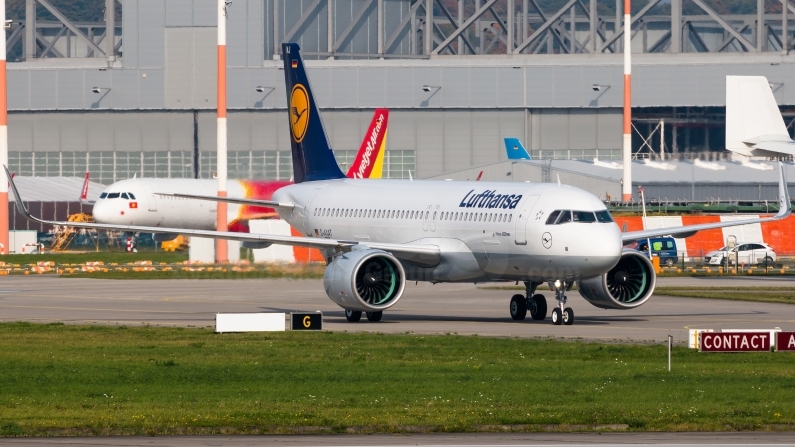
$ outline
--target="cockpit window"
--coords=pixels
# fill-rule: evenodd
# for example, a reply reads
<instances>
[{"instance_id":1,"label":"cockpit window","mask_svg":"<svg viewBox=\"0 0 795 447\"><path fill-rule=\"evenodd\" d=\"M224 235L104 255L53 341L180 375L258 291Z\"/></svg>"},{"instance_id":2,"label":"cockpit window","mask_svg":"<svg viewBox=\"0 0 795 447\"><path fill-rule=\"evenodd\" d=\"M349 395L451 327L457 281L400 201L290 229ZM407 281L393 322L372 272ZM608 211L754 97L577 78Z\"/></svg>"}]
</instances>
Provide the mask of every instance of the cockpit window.
<instances>
[{"instance_id":1,"label":"cockpit window","mask_svg":"<svg viewBox=\"0 0 795 447\"><path fill-rule=\"evenodd\" d=\"M556 223L556 224L560 224L567 223L572 221L571 212L568 210L563 210L565 211L561 211L561 213Z\"/></svg>"},{"instance_id":2,"label":"cockpit window","mask_svg":"<svg viewBox=\"0 0 795 447\"><path fill-rule=\"evenodd\" d=\"M546 221L546 225L550 225L554 224L560 213L560 210L556 210L551 213Z\"/></svg>"},{"instance_id":3,"label":"cockpit window","mask_svg":"<svg viewBox=\"0 0 795 447\"><path fill-rule=\"evenodd\" d=\"M101 193L99 198L101 199L105 199L107 197L108 193L104 192Z\"/></svg>"},{"instance_id":4,"label":"cockpit window","mask_svg":"<svg viewBox=\"0 0 795 447\"><path fill-rule=\"evenodd\" d=\"M595 213L597 218L598 222L605 223L615 222L614 221L610 213L607 209L602 211L598 211Z\"/></svg>"},{"instance_id":5,"label":"cockpit window","mask_svg":"<svg viewBox=\"0 0 795 447\"><path fill-rule=\"evenodd\" d=\"M109 193L107 196L108 199L113 199L118 198L120 197L120 193L116 192L114 193Z\"/></svg>"},{"instance_id":6,"label":"cockpit window","mask_svg":"<svg viewBox=\"0 0 795 447\"><path fill-rule=\"evenodd\" d=\"M573 221L577 222L581 222L588 223L596 222L596 218L593 212L589 211L572 211Z\"/></svg>"},{"instance_id":7,"label":"cockpit window","mask_svg":"<svg viewBox=\"0 0 795 447\"><path fill-rule=\"evenodd\" d=\"M130 199L135 200L136 200L136 198L133 193L129 192L128 194Z\"/></svg>"},{"instance_id":8,"label":"cockpit window","mask_svg":"<svg viewBox=\"0 0 795 447\"><path fill-rule=\"evenodd\" d=\"M129 197L126 192L125 193L121 193L121 198L125 199L129 199Z\"/></svg>"}]
</instances>

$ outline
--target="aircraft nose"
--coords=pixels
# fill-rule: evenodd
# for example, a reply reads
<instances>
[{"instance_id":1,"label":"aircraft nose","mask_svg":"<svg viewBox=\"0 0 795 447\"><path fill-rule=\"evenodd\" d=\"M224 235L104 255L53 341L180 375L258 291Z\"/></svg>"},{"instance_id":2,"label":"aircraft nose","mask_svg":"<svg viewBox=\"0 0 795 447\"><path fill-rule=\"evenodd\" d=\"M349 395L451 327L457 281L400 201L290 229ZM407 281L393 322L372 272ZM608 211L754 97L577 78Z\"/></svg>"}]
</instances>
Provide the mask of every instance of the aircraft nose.
<instances>
[{"instance_id":1,"label":"aircraft nose","mask_svg":"<svg viewBox=\"0 0 795 447\"><path fill-rule=\"evenodd\" d=\"M102 223L112 223L112 219L113 215L111 207L107 200L100 200L95 203L93 209L92 214L94 218L95 222Z\"/></svg>"},{"instance_id":2,"label":"aircraft nose","mask_svg":"<svg viewBox=\"0 0 795 447\"><path fill-rule=\"evenodd\" d=\"M609 269L617 262L621 255L623 248L621 234L616 224L609 225L607 224L597 224L597 234L592 235L591 241L588 242L592 244L593 255L598 259L605 264L603 268Z\"/></svg>"}]
</instances>

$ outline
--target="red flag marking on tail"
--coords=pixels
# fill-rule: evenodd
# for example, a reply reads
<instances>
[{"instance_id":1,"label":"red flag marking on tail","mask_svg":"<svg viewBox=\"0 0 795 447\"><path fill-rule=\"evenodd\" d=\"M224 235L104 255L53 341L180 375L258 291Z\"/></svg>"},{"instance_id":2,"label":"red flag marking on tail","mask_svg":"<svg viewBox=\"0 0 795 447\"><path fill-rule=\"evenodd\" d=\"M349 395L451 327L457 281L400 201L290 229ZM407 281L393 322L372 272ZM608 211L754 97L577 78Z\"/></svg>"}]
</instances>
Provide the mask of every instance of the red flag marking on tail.
<instances>
[{"instance_id":1,"label":"red flag marking on tail","mask_svg":"<svg viewBox=\"0 0 795 447\"><path fill-rule=\"evenodd\" d=\"M376 109L374 115L364 139L355 159L350 168L347 175L350 178L369 178L376 160L383 147L384 139L387 130L389 109Z\"/></svg>"},{"instance_id":2,"label":"red flag marking on tail","mask_svg":"<svg viewBox=\"0 0 795 447\"><path fill-rule=\"evenodd\" d=\"M89 172L86 172L84 182L81 193L80 200L83 201L87 200L88 189L89 183L89 176L90 176Z\"/></svg>"}]
</instances>

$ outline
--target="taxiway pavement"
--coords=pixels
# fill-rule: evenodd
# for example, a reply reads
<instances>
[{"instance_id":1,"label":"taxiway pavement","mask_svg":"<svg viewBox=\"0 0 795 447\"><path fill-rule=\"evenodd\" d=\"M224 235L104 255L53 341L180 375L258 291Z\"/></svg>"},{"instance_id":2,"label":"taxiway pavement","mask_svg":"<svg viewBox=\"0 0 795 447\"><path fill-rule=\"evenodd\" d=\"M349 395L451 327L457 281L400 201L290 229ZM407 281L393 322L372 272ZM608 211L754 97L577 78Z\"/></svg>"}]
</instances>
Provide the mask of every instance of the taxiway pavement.
<instances>
[{"instance_id":1,"label":"taxiway pavement","mask_svg":"<svg viewBox=\"0 0 795 447\"><path fill-rule=\"evenodd\" d=\"M467 284L408 284L403 298L391 309L385 312L382 322L347 323L341 309L326 297L321 280L109 280L44 276L9 276L0 282L0 321L61 322L69 324L103 324L183 326L213 326L216 313L239 312L265 312L320 311L324 312L324 329L335 331L371 331L387 333L443 333L476 334L484 336L560 337L610 341L662 342L671 334L677 343L686 343L689 328L735 329L780 327L786 330L795 330L795 305L654 296L643 306L631 311L603 310L592 306L573 291L568 293L570 306L575 310L575 323L571 326L553 326L550 321L512 321L508 311L510 297L520 291L481 288ZM747 286L760 285L795 286L795 280L772 277L767 279L659 278L659 285ZM553 293L543 290L551 310Z\"/></svg>"}]
</instances>

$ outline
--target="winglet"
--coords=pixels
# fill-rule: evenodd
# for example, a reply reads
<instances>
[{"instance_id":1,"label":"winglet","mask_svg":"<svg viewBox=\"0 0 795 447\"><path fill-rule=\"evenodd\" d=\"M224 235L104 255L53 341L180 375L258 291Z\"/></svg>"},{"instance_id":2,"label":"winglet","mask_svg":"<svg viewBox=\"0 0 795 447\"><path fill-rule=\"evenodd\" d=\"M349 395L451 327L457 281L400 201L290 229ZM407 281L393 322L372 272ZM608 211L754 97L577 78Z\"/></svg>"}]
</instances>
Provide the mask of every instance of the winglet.
<instances>
[{"instance_id":1,"label":"winglet","mask_svg":"<svg viewBox=\"0 0 795 447\"><path fill-rule=\"evenodd\" d=\"M30 215L24 204L12 177L7 167L8 166L3 165L3 167L9 180L9 184L11 191L14 196L15 200L15 205L18 211L26 217L27 219L41 222L40 220Z\"/></svg>"},{"instance_id":2,"label":"winglet","mask_svg":"<svg viewBox=\"0 0 795 447\"><path fill-rule=\"evenodd\" d=\"M786 177L785 168L783 163L779 162L780 173L779 186L779 203L780 207L778 212L775 217L777 219L785 218L791 214L791 204Z\"/></svg>"}]
</instances>

